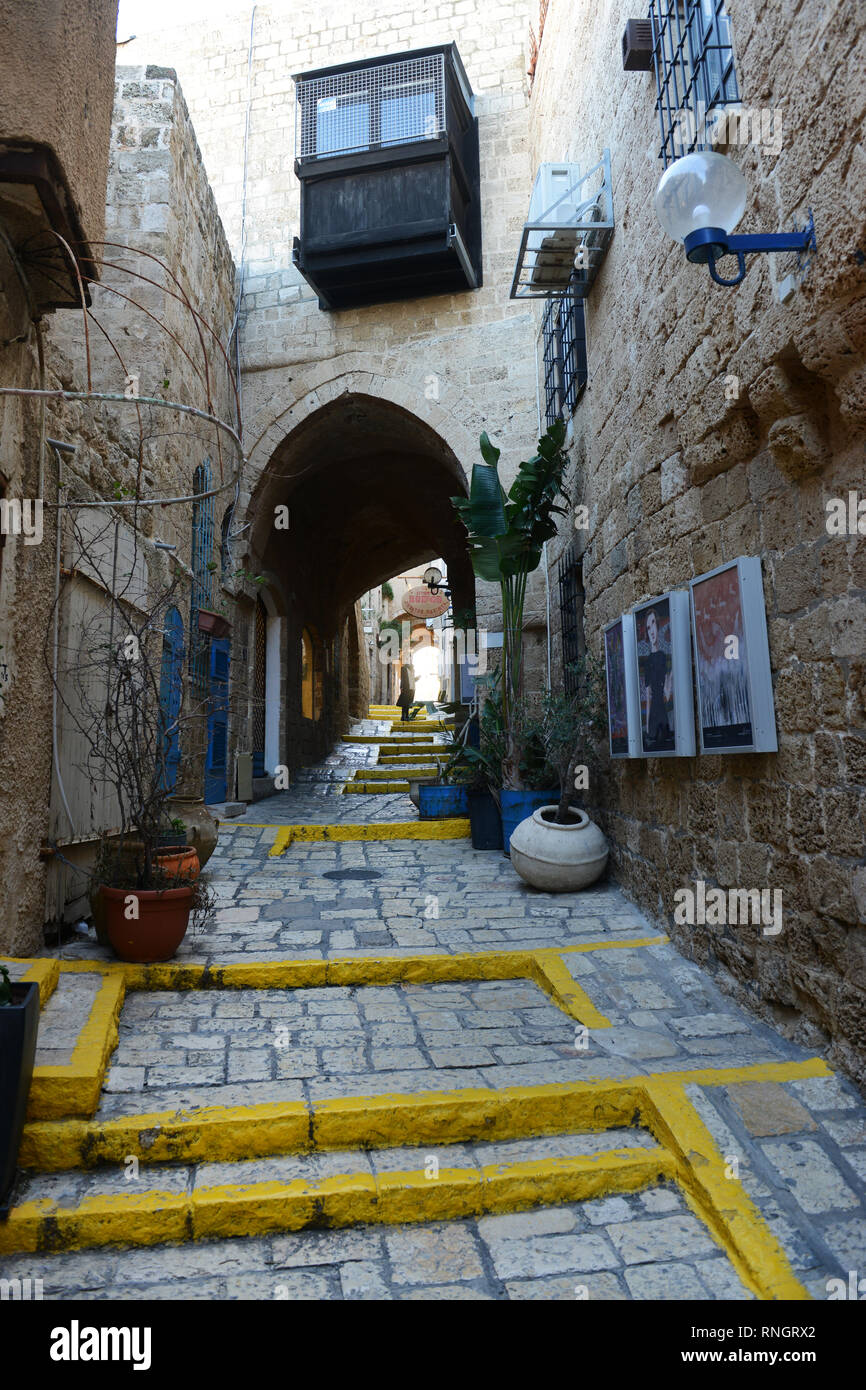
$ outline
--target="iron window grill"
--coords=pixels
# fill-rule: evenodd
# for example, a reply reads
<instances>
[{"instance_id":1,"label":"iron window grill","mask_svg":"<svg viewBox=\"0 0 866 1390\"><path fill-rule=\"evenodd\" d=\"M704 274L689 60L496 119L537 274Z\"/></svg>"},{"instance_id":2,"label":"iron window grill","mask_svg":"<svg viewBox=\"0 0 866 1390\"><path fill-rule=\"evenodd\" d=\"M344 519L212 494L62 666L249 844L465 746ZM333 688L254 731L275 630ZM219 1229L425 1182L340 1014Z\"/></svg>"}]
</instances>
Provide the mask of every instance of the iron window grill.
<instances>
[{"instance_id":1,"label":"iron window grill","mask_svg":"<svg viewBox=\"0 0 866 1390\"><path fill-rule=\"evenodd\" d=\"M573 542L561 559L558 569L560 628L562 648L562 676L564 689L569 695L577 694L578 677L574 667L585 649L583 626L584 596L581 567Z\"/></svg>"},{"instance_id":2,"label":"iron window grill","mask_svg":"<svg viewBox=\"0 0 866 1390\"><path fill-rule=\"evenodd\" d=\"M652 28L658 111L661 136L660 156L665 166L685 154L708 146L706 126L707 116L715 109L740 102L734 62L730 23L723 0L650 0L649 16Z\"/></svg>"},{"instance_id":3,"label":"iron window grill","mask_svg":"<svg viewBox=\"0 0 866 1390\"><path fill-rule=\"evenodd\" d=\"M567 294L549 301L545 309L542 322L543 366L543 383L546 425L550 426L558 419L568 418L574 411L588 379L584 301L570 289Z\"/></svg>"},{"instance_id":4,"label":"iron window grill","mask_svg":"<svg viewBox=\"0 0 866 1390\"><path fill-rule=\"evenodd\" d=\"M446 131L445 78L444 54L439 53L307 79L297 78L296 135L296 158L303 160L371 150L440 137Z\"/></svg>"},{"instance_id":5,"label":"iron window grill","mask_svg":"<svg viewBox=\"0 0 866 1390\"><path fill-rule=\"evenodd\" d=\"M192 503L192 570L189 670L194 682L201 687L206 686L208 678L209 646L205 634L198 631L198 614L200 610L209 608L212 600L212 575L209 565L212 555L214 539L214 504L212 496L198 499ZM193 481L193 494L208 493L212 487L211 461L206 459L195 471Z\"/></svg>"}]
</instances>

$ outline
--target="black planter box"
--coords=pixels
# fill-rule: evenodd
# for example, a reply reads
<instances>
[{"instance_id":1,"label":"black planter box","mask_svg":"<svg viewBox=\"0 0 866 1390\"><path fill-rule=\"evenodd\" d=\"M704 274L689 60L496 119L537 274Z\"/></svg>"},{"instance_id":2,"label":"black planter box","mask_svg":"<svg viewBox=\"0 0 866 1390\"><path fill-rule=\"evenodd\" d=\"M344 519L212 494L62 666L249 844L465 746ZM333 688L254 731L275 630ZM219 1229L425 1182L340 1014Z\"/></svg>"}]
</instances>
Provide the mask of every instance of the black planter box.
<instances>
[{"instance_id":1,"label":"black planter box","mask_svg":"<svg viewBox=\"0 0 866 1390\"><path fill-rule=\"evenodd\" d=\"M472 847L481 850L501 850L503 846L502 823L499 809L491 793L485 790L469 789L468 794L469 812Z\"/></svg>"},{"instance_id":2,"label":"black planter box","mask_svg":"<svg viewBox=\"0 0 866 1390\"><path fill-rule=\"evenodd\" d=\"M39 1014L39 990L37 984L12 984L13 1004L0 1007L0 1219L8 1214L8 1202L16 1171L17 1160L35 1059Z\"/></svg>"}]
</instances>

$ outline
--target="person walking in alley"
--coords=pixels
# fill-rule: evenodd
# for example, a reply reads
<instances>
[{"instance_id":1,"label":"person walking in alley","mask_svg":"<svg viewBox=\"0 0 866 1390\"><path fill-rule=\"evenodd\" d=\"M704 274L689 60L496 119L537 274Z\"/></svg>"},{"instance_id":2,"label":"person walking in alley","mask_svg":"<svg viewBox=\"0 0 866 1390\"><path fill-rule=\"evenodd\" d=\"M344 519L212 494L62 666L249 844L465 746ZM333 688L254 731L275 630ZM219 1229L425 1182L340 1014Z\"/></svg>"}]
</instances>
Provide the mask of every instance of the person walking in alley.
<instances>
[{"instance_id":1,"label":"person walking in alley","mask_svg":"<svg viewBox=\"0 0 866 1390\"><path fill-rule=\"evenodd\" d=\"M412 669L408 663L401 667L401 683L400 692L397 703L402 709L401 720L405 722L409 720L409 711L414 701L415 690Z\"/></svg>"}]
</instances>

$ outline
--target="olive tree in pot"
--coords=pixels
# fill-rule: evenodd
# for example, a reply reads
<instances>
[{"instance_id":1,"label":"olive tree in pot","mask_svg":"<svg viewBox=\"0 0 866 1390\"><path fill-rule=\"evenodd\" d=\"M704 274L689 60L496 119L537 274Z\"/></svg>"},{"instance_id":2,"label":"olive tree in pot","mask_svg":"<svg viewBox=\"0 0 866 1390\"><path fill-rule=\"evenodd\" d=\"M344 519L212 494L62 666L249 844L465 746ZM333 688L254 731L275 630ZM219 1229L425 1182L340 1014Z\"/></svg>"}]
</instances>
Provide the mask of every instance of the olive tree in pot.
<instances>
[{"instance_id":1,"label":"olive tree in pot","mask_svg":"<svg viewBox=\"0 0 866 1390\"><path fill-rule=\"evenodd\" d=\"M0 963L0 1220L8 1215L9 1196L15 1179L18 1152L22 1135L35 1057L39 1014L39 987L33 983L13 983L5 966Z\"/></svg>"},{"instance_id":2,"label":"olive tree in pot","mask_svg":"<svg viewBox=\"0 0 866 1390\"><path fill-rule=\"evenodd\" d=\"M580 793L587 789L590 769L596 764L598 745L606 727L606 700L603 662L588 652L570 668L573 676L569 689L546 690L542 696L539 731L547 760L559 776L560 792L558 803L539 808L517 826L511 837L511 860L518 874L531 886L546 891L577 891L595 881L605 870L610 849L603 833L576 801L583 799Z\"/></svg>"}]
</instances>

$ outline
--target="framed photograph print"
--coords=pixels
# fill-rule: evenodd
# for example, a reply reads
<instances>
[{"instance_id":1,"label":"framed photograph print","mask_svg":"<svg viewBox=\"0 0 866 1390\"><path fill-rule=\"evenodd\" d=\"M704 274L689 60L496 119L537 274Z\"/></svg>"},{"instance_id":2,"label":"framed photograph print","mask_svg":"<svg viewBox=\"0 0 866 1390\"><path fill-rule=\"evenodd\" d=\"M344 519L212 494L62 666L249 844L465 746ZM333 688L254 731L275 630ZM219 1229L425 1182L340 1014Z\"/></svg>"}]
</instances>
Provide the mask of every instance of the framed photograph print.
<instances>
[{"instance_id":1,"label":"framed photograph print","mask_svg":"<svg viewBox=\"0 0 866 1390\"><path fill-rule=\"evenodd\" d=\"M634 664L637 678L640 721L640 756L694 756L695 741L689 624L689 593L681 589L635 607L632 614L635 626L635 649Z\"/></svg>"},{"instance_id":2,"label":"framed photograph print","mask_svg":"<svg viewBox=\"0 0 866 1390\"><path fill-rule=\"evenodd\" d=\"M773 752L778 750L760 558L740 557L690 581L692 624L696 667L701 751L706 753Z\"/></svg>"},{"instance_id":3,"label":"framed photograph print","mask_svg":"<svg viewBox=\"0 0 866 1390\"><path fill-rule=\"evenodd\" d=\"M634 657L634 619L631 613L622 615L604 628L604 644L610 755L615 758L641 756L640 735L640 717L636 668Z\"/></svg>"}]
</instances>

